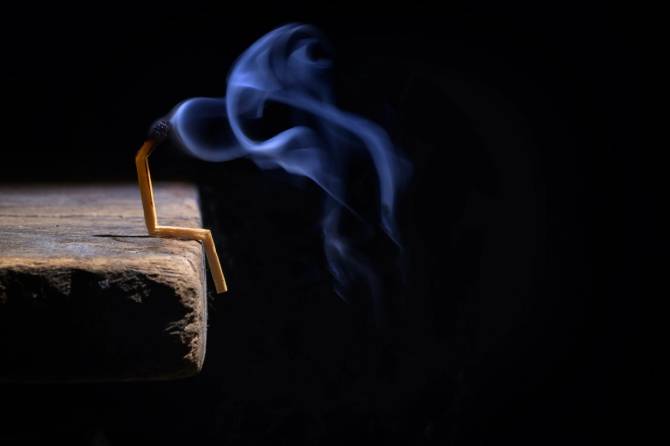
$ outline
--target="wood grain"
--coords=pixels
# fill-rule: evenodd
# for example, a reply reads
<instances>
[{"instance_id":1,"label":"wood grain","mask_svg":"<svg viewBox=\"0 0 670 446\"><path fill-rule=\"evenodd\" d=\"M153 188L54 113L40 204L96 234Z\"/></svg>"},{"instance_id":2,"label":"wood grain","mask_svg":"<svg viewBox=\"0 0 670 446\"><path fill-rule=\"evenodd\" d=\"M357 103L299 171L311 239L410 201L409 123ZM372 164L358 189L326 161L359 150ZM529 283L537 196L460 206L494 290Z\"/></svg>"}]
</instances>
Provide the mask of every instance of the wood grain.
<instances>
[{"instance_id":1,"label":"wood grain","mask_svg":"<svg viewBox=\"0 0 670 446\"><path fill-rule=\"evenodd\" d=\"M203 250L200 242L147 237L137 185L92 184L72 185L40 185L0 185L0 379L37 380L122 380L167 379L188 376L198 372L204 360L206 337L206 287ZM157 183L155 193L156 204L166 225L201 227L197 190L189 184Z\"/></svg>"}]
</instances>

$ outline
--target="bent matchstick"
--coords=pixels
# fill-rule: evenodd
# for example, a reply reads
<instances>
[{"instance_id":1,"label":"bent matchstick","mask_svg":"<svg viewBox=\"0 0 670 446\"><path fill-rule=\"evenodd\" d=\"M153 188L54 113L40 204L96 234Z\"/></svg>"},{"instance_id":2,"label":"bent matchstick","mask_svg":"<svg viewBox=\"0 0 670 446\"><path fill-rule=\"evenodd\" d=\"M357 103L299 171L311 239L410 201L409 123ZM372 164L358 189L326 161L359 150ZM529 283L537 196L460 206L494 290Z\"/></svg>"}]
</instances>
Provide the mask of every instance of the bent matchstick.
<instances>
[{"instance_id":1,"label":"bent matchstick","mask_svg":"<svg viewBox=\"0 0 670 446\"><path fill-rule=\"evenodd\" d=\"M158 225L154 196L149 167L148 158L156 147L166 136L170 125L164 121L160 121L153 126L147 139L138 152L135 158L139 186L143 208L145 221L149 234L154 237L171 238L202 241L204 247L209 267L217 293L223 293L227 291L227 284L220 263L211 232L209 229L162 226Z\"/></svg>"}]
</instances>

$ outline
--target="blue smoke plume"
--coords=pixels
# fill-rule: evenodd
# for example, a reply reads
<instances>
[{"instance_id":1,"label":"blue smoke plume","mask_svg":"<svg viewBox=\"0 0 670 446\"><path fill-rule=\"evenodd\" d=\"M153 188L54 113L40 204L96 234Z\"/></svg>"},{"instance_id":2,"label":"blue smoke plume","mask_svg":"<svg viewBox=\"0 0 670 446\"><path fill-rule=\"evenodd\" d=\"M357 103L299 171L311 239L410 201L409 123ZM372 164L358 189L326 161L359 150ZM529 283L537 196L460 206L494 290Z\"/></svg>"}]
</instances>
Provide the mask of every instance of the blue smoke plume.
<instances>
[{"instance_id":1,"label":"blue smoke plume","mask_svg":"<svg viewBox=\"0 0 670 446\"><path fill-rule=\"evenodd\" d=\"M309 178L322 188L326 195L322 224L325 254L336 283L336 288L341 297L346 298L345 291L355 279L365 278L374 295L377 280L370 267L356 255L355 249L339 228L343 212L356 213L346 199L348 159L357 154L367 154L376 171L379 188L379 223L387 235L400 247L400 237L395 219L397 194L410 172L409 162L401 156L381 127L361 117L338 109L335 105L329 77L332 66L326 42L315 28L300 24L289 24L270 32L248 48L235 63L229 75L225 98L193 98L178 104L168 117L179 141L190 153L203 160L221 162L243 157L249 158L261 168L280 168L289 173ZM294 111L290 126L269 137L259 138L250 135L247 123L261 120L270 103L280 104ZM215 138L203 131L203 122L226 121L232 135Z\"/></svg>"}]
</instances>

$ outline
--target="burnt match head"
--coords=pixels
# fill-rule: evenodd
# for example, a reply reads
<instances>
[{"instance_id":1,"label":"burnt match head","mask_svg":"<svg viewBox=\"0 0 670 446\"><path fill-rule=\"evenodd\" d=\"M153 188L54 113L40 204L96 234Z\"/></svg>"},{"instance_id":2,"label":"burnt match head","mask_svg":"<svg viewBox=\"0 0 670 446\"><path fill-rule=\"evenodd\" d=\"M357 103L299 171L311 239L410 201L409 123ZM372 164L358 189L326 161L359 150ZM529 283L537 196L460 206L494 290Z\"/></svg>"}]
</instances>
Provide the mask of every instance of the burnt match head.
<instances>
[{"instance_id":1,"label":"burnt match head","mask_svg":"<svg viewBox=\"0 0 670 446\"><path fill-rule=\"evenodd\" d=\"M148 138L153 140L159 143L163 141L167 136L170 130L170 125L168 121L164 119L160 119L155 122L151 126L148 134Z\"/></svg>"}]
</instances>

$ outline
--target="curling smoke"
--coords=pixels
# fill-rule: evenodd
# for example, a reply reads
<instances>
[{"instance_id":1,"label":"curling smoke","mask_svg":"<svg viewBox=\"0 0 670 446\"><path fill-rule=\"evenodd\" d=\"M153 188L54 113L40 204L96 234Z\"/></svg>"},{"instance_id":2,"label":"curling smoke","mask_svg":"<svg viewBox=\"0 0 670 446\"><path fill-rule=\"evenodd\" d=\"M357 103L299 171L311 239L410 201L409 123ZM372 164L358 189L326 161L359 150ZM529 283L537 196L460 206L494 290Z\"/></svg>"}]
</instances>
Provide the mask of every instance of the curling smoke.
<instances>
[{"instance_id":1,"label":"curling smoke","mask_svg":"<svg viewBox=\"0 0 670 446\"><path fill-rule=\"evenodd\" d=\"M176 106L169 118L176 135L182 144L190 153L203 160L221 162L243 157L251 158L260 168L280 168L292 174L307 177L320 186L327 195L324 206L323 228L325 253L340 296L345 297L348 286L359 277L365 279L374 292L376 280L369 266L357 256L350 241L341 234L340 223L343 211L355 213L346 199L347 167L349 157L366 152L376 171L379 185L379 221L384 231L396 244L401 245L395 217L397 194L409 172L409 163L396 151L387 134L381 127L363 118L340 110L335 106L329 78L332 62L327 56L327 46L317 30L307 25L289 24L270 32L251 46L235 63L230 73L225 98L192 98ZM258 138L250 135L249 124L261 120L270 103L276 103L293 110L290 126L269 137ZM231 134L214 137L203 130L204 123L214 121L227 122Z\"/></svg>"}]
</instances>

